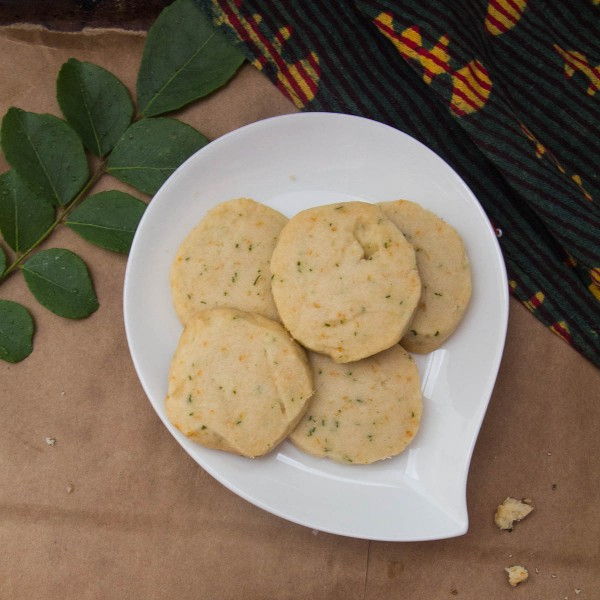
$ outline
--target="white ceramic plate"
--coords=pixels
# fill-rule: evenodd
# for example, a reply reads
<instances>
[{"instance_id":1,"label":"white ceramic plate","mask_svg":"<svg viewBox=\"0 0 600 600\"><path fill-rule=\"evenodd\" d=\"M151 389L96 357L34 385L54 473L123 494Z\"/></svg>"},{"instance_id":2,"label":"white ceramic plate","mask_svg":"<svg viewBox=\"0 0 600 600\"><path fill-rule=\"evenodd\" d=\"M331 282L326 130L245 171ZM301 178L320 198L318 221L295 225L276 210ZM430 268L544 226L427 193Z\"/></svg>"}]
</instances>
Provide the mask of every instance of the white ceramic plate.
<instances>
[{"instance_id":1,"label":"white ceramic plate","mask_svg":"<svg viewBox=\"0 0 600 600\"><path fill-rule=\"evenodd\" d=\"M272 118L248 125L215 140L186 161L159 190L146 211L131 247L125 280L124 311L127 338L137 373L154 409L175 438L202 467L232 491L256 505L279 516L315 529L360 538L397 541L437 539L460 535L467 531L466 482L471 455L496 377L505 339L508 309L507 278L499 246L482 208L460 177L436 154L409 136L383 124L353 116L324 113L305 113ZM465 241L472 264L474 292L463 323L442 348L426 356L415 355L424 389L424 416L418 435L403 455L368 466L342 465L303 454L287 441L267 457L251 460L202 447L187 439L167 421L163 407L169 364L181 330L170 299L169 268L180 242L209 209L221 201L243 196L252 197L290 216L310 206L350 200L373 202L403 198L411 199L434 211L457 229Z\"/></svg>"}]
</instances>

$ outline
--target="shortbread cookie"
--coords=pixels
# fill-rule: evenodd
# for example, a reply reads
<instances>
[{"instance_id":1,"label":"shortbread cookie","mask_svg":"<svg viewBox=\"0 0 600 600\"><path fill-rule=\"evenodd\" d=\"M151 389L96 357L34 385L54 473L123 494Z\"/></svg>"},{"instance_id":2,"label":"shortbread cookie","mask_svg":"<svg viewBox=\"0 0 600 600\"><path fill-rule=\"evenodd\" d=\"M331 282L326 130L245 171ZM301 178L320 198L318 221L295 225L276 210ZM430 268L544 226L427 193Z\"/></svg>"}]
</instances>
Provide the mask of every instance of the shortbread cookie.
<instances>
[{"instance_id":1,"label":"shortbread cookie","mask_svg":"<svg viewBox=\"0 0 600 600\"><path fill-rule=\"evenodd\" d=\"M310 353L309 358L313 371L315 392L305 415L290 437L296 446L307 453L350 464L367 464L396 455L403 451L417 432L421 418L422 404L419 376L416 366L409 354L399 346L395 345L382 353L359 361L342 365L321 354Z\"/></svg>"},{"instance_id":2,"label":"shortbread cookie","mask_svg":"<svg viewBox=\"0 0 600 600\"><path fill-rule=\"evenodd\" d=\"M300 212L287 223L281 232L271 260L272 291L281 320L294 337L309 349L329 355L335 362L345 363L373 355L396 344L406 331L420 297L421 287L413 248L398 229L376 205L360 202L349 202L317 207Z\"/></svg>"},{"instance_id":3,"label":"shortbread cookie","mask_svg":"<svg viewBox=\"0 0 600 600\"><path fill-rule=\"evenodd\" d=\"M167 397L165 403L167 415L171 422L187 436L201 444L251 457L262 455L269 451L289 434L303 414L308 400L312 393L312 377L304 350L293 340L280 324L258 315L224 308L200 312L189 320L183 332L171 364Z\"/></svg>"},{"instance_id":4,"label":"shortbread cookie","mask_svg":"<svg viewBox=\"0 0 600 600\"><path fill-rule=\"evenodd\" d=\"M218 307L228 307L251 312L255 312L272 319L279 320L271 292L270 258L278 236L287 219L277 211L247 198L241 198L219 204L207 213L200 223L193 229L180 246L171 269L171 285L173 302L177 313L183 324L198 311Z\"/></svg>"},{"instance_id":5,"label":"shortbread cookie","mask_svg":"<svg viewBox=\"0 0 600 600\"><path fill-rule=\"evenodd\" d=\"M417 264L423 287L421 298L408 331L401 341L402 346L411 352L426 353L437 349L454 331L460 322L467 308L471 294L471 274L469 262L463 242L456 230L433 213L413 202L401 200L381 204L383 212L400 230L415 248Z\"/></svg>"}]
</instances>

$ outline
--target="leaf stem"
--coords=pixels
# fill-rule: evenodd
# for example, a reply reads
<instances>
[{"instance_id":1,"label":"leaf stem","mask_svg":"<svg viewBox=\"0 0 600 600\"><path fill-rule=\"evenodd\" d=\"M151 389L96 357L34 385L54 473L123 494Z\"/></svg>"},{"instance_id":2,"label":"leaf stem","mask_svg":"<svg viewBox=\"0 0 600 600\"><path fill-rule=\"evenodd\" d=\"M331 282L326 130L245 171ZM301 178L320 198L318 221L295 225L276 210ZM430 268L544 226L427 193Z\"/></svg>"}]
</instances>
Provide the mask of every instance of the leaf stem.
<instances>
[{"instance_id":1,"label":"leaf stem","mask_svg":"<svg viewBox=\"0 0 600 600\"><path fill-rule=\"evenodd\" d=\"M72 211L84 198L105 172L104 168L107 160L103 160L97 169L92 175L84 186L80 191L72 200L59 210L55 220L27 251L17 256L13 263L7 267L5 271L0 276L0 284L4 281L14 272L18 269L26 258L42 243L47 239L57 226L64 222L64 220Z\"/></svg>"}]
</instances>

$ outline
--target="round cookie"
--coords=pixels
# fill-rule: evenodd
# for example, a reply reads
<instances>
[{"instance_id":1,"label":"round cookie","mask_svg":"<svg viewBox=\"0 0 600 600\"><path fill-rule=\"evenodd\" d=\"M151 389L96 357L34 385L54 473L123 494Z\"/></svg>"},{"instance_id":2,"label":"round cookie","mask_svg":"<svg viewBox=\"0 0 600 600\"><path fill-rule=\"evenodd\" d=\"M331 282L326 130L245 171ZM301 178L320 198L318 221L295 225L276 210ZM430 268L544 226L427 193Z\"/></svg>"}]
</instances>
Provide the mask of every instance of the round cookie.
<instances>
[{"instance_id":1,"label":"round cookie","mask_svg":"<svg viewBox=\"0 0 600 600\"><path fill-rule=\"evenodd\" d=\"M171 364L168 389L165 405L168 418L182 433L203 445L252 457L267 453L289 434L303 414L313 389L311 372L304 350L294 341L280 324L258 315L231 309L222 308L199 312L187 322Z\"/></svg>"},{"instance_id":2,"label":"round cookie","mask_svg":"<svg viewBox=\"0 0 600 600\"><path fill-rule=\"evenodd\" d=\"M271 294L269 261L278 236L287 219L277 211L247 198L241 198L222 203L213 208L188 235L179 248L171 269L171 286L173 302L180 321L184 324L198 311L218 307L228 307L258 313L269 318L280 320Z\"/></svg>"},{"instance_id":3,"label":"round cookie","mask_svg":"<svg viewBox=\"0 0 600 600\"><path fill-rule=\"evenodd\" d=\"M400 342L408 351L419 353L426 353L437 349L454 331L463 317L469 302L472 287L470 265L462 239L453 228L436 215L413 202L401 200L380 204L384 213L399 229L415 248L417 264L423 287L422 295L409 329Z\"/></svg>"},{"instance_id":4,"label":"round cookie","mask_svg":"<svg viewBox=\"0 0 600 600\"><path fill-rule=\"evenodd\" d=\"M293 337L312 350L329 355L334 361L342 363L358 360L386 349L398 342L405 333L420 296L421 286L413 248L377 205L360 202L349 202L312 208L301 212L289 220L281 232L271 260L273 296L282 321Z\"/></svg>"},{"instance_id":5,"label":"round cookie","mask_svg":"<svg viewBox=\"0 0 600 600\"><path fill-rule=\"evenodd\" d=\"M396 455L403 451L416 434L419 427L422 410L422 402L418 372L415 364L408 353L397 344L382 353L356 362L343 365L337 364L322 354L310 353L309 359L313 370L315 392L305 415L289 438L302 451L321 457L325 457L348 464L367 464Z\"/></svg>"}]
</instances>

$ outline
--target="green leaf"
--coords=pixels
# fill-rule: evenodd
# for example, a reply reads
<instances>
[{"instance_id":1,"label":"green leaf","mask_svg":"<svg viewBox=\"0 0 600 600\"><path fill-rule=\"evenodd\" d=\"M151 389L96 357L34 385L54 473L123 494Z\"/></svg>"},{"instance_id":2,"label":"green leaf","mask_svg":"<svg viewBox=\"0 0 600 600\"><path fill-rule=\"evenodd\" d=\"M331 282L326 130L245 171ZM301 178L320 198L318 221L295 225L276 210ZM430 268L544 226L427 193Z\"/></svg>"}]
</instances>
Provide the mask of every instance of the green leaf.
<instances>
[{"instance_id":1,"label":"green leaf","mask_svg":"<svg viewBox=\"0 0 600 600\"><path fill-rule=\"evenodd\" d=\"M102 247L117 252L128 253L136 229L146 207L142 201L128 194L118 191L104 191L89 197L71 213L64 223L88 241Z\"/></svg>"},{"instance_id":2,"label":"green leaf","mask_svg":"<svg viewBox=\"0 0 600 600\"><path fill-rule=\"evenodd\" d=\"M27 112L17 108L11 107L2 120L1 133L2 148L9 163L23 180L39 195L51 199L53 203L63 205L70 201L84 185L89 175L88 164L81 141L75 132L63 121L52 115Z\"/></svg>"},{"instance_id":3,"label":"green leaf","mask_svg":"<svg viewBox=\"0 0 600 600\"><path fill-rule=\"evenodd\" d=\"M32 351L32 339L34 331L34 324L31 316L27 309L20 304L12 301L4 300L0 300L0 359L8 362L15 363L20 361L27 357Z\"/></svg>"},{"instance_id":4,"label":"green leaf","mask_svg":"<svg viewBox=\"0 0 600 600\"><path fill-rule=\"evenodd\" d=\"M142 116L153 116L177 109L194 100L207 95L225 84L233 75L244 61L244 57L228 38L213 25L208 17L203 14L193 0L178 0L164 9L149 31L145 45L137 82L137 98Z\"/></svg>"},{"instance_id":5,"label":"green leaf","mask_svg":"<svg viewBox=\"0 0 600 600\"><path fill-rule=\"evenodd\" d=\"M25 262L22 268L27 285L34 296L41 304L59 316L76 319L86 317L95 311L99 305L87 267L83 260L73 252L65 249L49 249L41 251Z\"/></svg>"},{"instance_id":6,"label":"green leaf","mask_svg":"<svg viewBox=\"0 0 600 600\"><path fill-rule=\"evenodd\" d=\"M38 195L28 187L15 171L11 170L0 175L0 230L5 240L10 247L17 252L23 252L29 249L48 229L55 220L55 211L51 203L43 197Z\"/></svg>"},{"instance_id":7,"label":"green leaf","mask_svg":"<svg viewBox=\"0 0 600 600\"><path fill-rule=\"evenodd\" d=\"M109 157L106 170L113 176L147 194L154 194L179 165L197 150L207 144L208 140L193 128L177 120L168 118L151 118L138 121L130 126L119 141Z\"/></svg>"},{"instance_id":8,"label":"green leaf","mask_svg":"<svg viewBox=\"0 0 600 600\"><path fill-rule=\"evenodd\" d=\"M71 58L61 67L57 80L57 99L63 114L68 122L79 135L87 149L98 156L103 156L110 151L130 123L133 113L133 106L127 89L112 73L92 63L84 62Z\"/></svg>"},{"instance_id":9,"label":"green leaf","mask_svg":"<svg viewBox=\"0 0 600 600\"><path fill-rule=\"evenodd\" d=\"M0 247L0 276L3 274L6 269L7 264L6 257L4 250Z\"/></svg>"}]
</instances>

